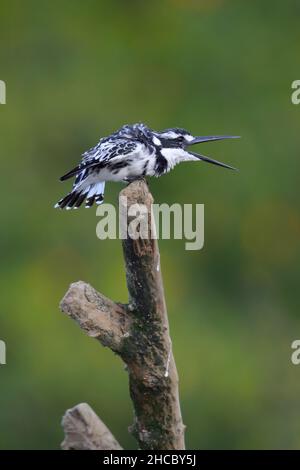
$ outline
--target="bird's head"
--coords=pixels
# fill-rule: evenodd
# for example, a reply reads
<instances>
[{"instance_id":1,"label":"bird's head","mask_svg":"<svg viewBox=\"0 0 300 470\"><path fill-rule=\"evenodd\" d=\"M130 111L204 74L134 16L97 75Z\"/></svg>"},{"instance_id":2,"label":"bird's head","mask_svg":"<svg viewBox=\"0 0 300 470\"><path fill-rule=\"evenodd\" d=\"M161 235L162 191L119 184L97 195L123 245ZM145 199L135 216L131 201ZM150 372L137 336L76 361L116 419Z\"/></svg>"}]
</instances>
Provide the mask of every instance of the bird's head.
<instances>
[{"instance_id":1,"label":"bird's head","mask_svg":"<svg viewBox=\"0 0 300 470\"><path fill-rule=\"evenodd\" d=\"M201 160L231 169L236 169L230 166L212 159L203 155L195 153L190 151L187 147L205 142L227 139L236 138L239 136L232 136L226 135L220 136L194 136L186 130L181 128L171 128L165 130L161 132L153 132L152 141L154 145L163 149L172 149L182 151L183 155L187 153L192 156Z\"/></svg>"},{"instance_id":2,"label":"bird's head","mask_svg":"<svg viewBox=\"0 0 300 470\"><path fill-rule=\"evenodd\" d=\"M226 164L222 163L200 154L191 151L187 147L205 142L236 138L237 136L224 135L212 136L194 136L186 130L181 128L172 128L166 129L160 132L153 130L141 122L136 124L123 126L118 132L120 136L128 138L135 138L143 141L146 145L153 146L162 151L162 155L166 151L170 152L170 150L176 151L177 156L182 155L182 159L186 159L187 154L191 156L194 159L199 159L216 165L235 170L236 169Z\"/></svg>"},{"instance_id":3,"label":"bird's head","mask_svg":"<svg viewBox=\"0 0 300 470\"><path fill-rule=\"evenodd\" d=\"M153 132L153 143L156 145L160 145L165 148L180 148L185 149L187 146L192 144L195 138L187 131L185 129L177 128L171 128L165 130L161 132Z\"/></svg>"}]
</instances>

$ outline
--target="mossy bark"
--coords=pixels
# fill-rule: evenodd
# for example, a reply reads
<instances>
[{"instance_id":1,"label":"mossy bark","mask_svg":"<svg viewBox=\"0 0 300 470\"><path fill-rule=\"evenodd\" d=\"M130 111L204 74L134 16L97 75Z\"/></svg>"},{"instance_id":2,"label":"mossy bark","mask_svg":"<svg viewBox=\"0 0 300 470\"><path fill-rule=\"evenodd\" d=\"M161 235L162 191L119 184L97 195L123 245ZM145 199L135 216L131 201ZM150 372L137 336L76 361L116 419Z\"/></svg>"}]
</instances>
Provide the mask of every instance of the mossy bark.
<instances>
[{"instance_id":1,"label":"mossy bark","mask_svg":"<svg viewBox=\"0 0 300 470\"><path fill-rule=\"evenodd\" d=\"M123 240L123 250L126 268L126 276L129 295L129 309L132 320L130 331L122 356L128 367L130 387L130 392L135 412L135 419L131 431L138 441L141 449L184 449L184 428L181 416L178 389L178 377L173 355L160 264L160 257L157 240L152 238L154 223L152 219L152 207L153 199L146 182L142 180L130 185L121 192L120 204L125 200L129 208L137 203L146 206L148 221L148 238L134 240L129 237ZM128 226L132 220L128 216Z\"/></svg>"},{"instance_id":2,"label":"mossy bark","mask_svg":"<svg viewBox=\"0 0 300 470\"><path fill-rule=\"evenodd\" d=\"M160 258L157 240L150 237L156 232L151 208L153 200L145 180L139 180L128 185L120 194L120 212L127 215L125 231L127 231L134 216L128 216L128 209L136 204L142 204L147 208L146 215L148 219L148 237L133 239L127 236L122 240L129 297L129 305L122 305L114 302L97 292L88 284L81 282L73 283L61 303L61 309L79 323L80 327L89 335L97 339L120 356L126 365L129 376L129 387L134 409L134 421L130 429L141 449L154 450L177 450L184 449L184 426L182 422L178 390L178 376L173 355L160 264Z\"/></svg>"}]
</instances>

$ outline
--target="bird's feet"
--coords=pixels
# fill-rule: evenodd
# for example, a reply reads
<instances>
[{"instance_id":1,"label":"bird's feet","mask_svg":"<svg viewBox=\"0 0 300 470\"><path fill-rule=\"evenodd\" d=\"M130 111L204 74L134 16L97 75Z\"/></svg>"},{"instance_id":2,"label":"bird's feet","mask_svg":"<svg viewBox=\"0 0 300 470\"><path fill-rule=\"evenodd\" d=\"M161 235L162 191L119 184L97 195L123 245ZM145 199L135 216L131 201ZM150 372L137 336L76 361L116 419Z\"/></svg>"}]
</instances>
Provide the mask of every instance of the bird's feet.
<instances>
[{"instance_id":1,"label":"bird's feet","mask_svg":"<svg viewBox=\"0 0 300 470\"><path fill-rule=\"evenodd\" d=\"M124 182L128 184L128 185L133 182L136 181L143 181L147 183L145 177L143 176L139 176L141 177L126 178L122 181Z\"/></svg>"}]
</instances>

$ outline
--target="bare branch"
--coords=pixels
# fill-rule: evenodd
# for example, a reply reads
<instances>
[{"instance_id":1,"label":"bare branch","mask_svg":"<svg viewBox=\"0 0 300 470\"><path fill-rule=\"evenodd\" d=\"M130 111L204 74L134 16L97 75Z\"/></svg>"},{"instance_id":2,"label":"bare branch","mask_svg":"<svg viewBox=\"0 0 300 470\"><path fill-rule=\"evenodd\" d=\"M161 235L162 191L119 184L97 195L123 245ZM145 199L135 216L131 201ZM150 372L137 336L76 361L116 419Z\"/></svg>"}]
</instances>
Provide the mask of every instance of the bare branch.
<instances>
[{"instance_id":1,"label":"bare branch","mask_svg":"<svg viewBox=\"0 0 300 470\"><path fill-rule=\"evenodd\" d=\"M81 281L72 284L60 304L61 310L75 320L79 325L88 335L97 339L101 342L103 346L107 346L115 352L120 353L124 339L130 328L130 319L125 309L121 304L117 304L96 291L93 287Z\"/></svg>"},{"instance_id":2,"label":"bare branch","mask_svg":"<svg viewBox=\"0 0 300 470\"><path fill-rule=\"evenodd\" d=\"M107 427L94 412L90 406L86 403L82 403L68 410L67 410L62 420L62 424L65 434L65 438L61 445L63 450L123 450Z\"/></svg>"},{"instance_id":3,"label":"bare branch","mask_svg":"<svg viewBox=\"0 0 300 470\"><path fill-rule=\"evenodd\" d=\"M157 241L149 238L133 240L130 236L123 240L123 247L126 269L126 276L129 295L129 306L117 304L94 290L91 286L80 281L71 286L61 303L61 310L71 316L89 336L94 337L120 355L127 367L129 377L130 393L135 413L134 422L130 430L137 440L141 449L158 450L175 450L184 449L184 426L182 422L178 390L178 376L172 350L160 265L160 258ZM120 194L120 208L123 213L131 206L138 203L147 207L149 234L153 227L152 212L152 197L145 181L139 180L128 185ZM68 430L69 434L73 432L74 423L71 419ZM129 216L127 230L131 221L133 216ZM75 435L80 437L76 426ZM83 432L82 439L86 438Z\"/></svg>"},{"instance_id":4,"label":"bare branch","mask_svg":"<svg viewBox=\"0 0 300 470\"><path fill-rule=\"evenodd\" d=\"M137 438L141 449L184 449L184 428L181 415L178 390L178 376L172 350L160 263L160 258L157 240L149 238L133 240L130 236L123 240L123 249L126 267L126 275L129 294L129 306L133 320L129 337L126 341L127 350L121 355L128 366L130 385L130 392L135 411L135 420L131 430L132 434ZM139 180L126 187L120 194L120 204L126 201L128 208L136 203L145 205L147 209L149 236L154 222L151 218L153 198L145 181ZM128 225L132 219L128 217Z\"/></svg>"}]
</instances>

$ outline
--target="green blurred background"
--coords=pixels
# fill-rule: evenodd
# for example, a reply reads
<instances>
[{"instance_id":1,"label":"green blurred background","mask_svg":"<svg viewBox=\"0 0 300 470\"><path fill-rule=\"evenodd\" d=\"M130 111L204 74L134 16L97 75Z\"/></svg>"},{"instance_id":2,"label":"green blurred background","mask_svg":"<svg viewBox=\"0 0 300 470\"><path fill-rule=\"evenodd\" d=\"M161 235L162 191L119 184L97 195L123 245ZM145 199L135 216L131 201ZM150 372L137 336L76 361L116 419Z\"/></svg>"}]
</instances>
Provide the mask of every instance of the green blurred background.
<instances>
[{"instance_id":1,"label":"green blurred background","mask_svg":"<svg viewBox=\"0 0 300 470\"><path fill-rule=\"evenodd\" d=\"M300 337L299 297L300 245L299 182L300 108L291 104L291 82L299 78L300 5L298 1L177 0L75 1L0 0L0 78L7 84L7 105L0 105L1 203L1 295L0 338L7 343L7 364L0 367L1 406L0 413L0 448L5 449L56 449L63 437L59 421L66 409L82 401L90 403L126 449L137 446L126 430L133 419L126 374L119 359L88 337L57 307L69 284L82 278L113 299L126 303L127 295L120 241L97 240L95 209L65 212L54 210L52 205L69 189L69 183L61 184L57 178L76 164L82 152L125 123L144 122L157 130L178 125L196 134L232 133L242 136L242 140L204 144L201 151L240 168L239 174L208 165L191 163L177 167L170 175L149 181L156 202L205 203L205 248L201 251L185 251L184 241L160 241L160 251L174 350L180 377L180 391L188 448L300 448L300 369L291 364L291 341ZM106 201L116 203L121 184L107 184Z\"/></svg>"}]
</instances>

